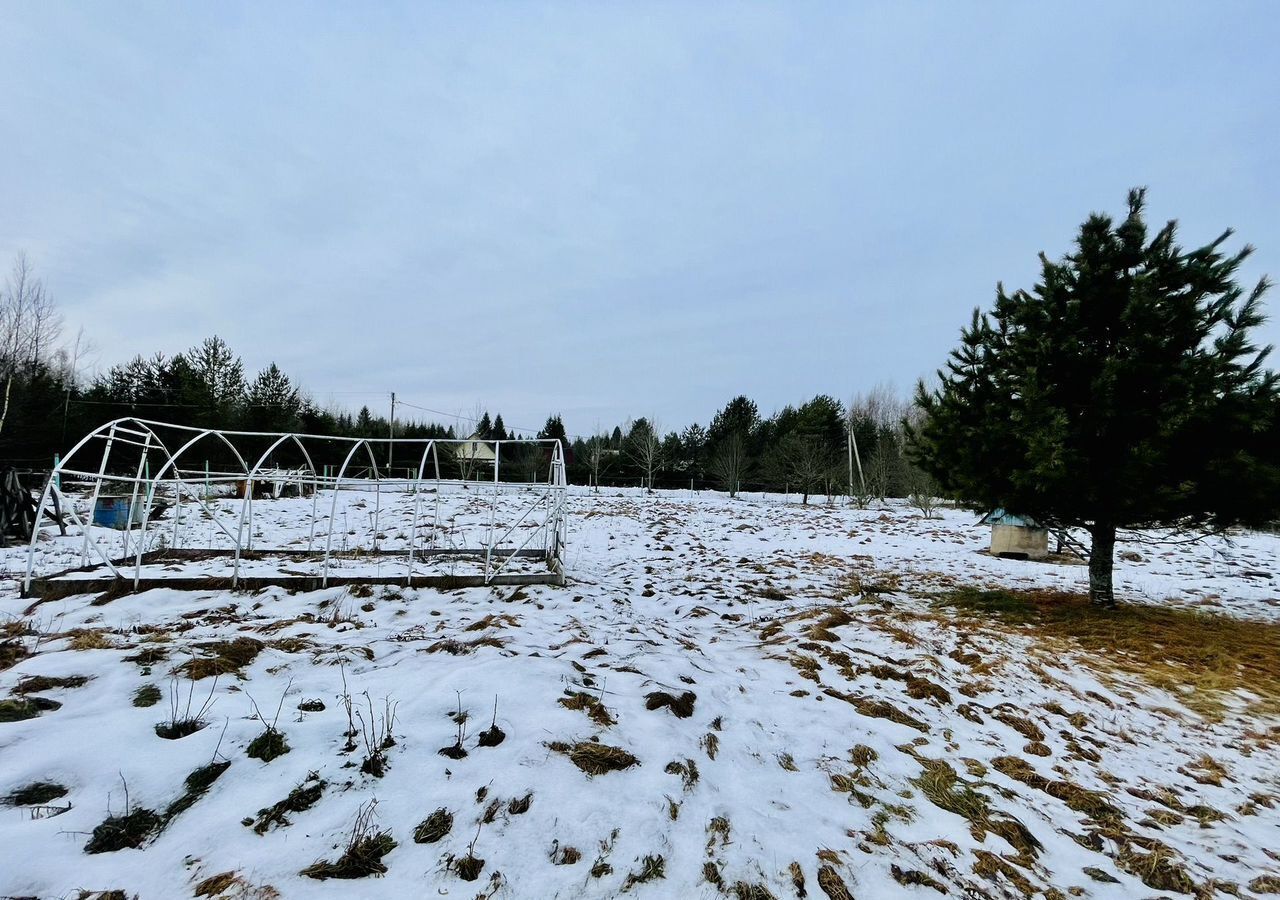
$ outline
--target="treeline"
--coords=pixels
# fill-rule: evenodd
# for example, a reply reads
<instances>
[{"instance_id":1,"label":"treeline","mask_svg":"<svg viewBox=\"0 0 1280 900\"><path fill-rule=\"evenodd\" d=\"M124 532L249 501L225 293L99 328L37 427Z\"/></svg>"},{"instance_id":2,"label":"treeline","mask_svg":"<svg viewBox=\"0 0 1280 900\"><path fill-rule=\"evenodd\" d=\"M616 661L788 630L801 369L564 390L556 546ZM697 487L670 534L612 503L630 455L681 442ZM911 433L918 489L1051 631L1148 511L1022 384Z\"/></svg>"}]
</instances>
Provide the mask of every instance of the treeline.
<instances>
[{"instance_id":1,"label":"treeline","mask_svg":"<svg viewBox=\"0 0 1280 900\"><path fill-rule=\"evenodd\" d=\"M849 495L862 505L873 498L916 496L924 503L932 493L931 480L906 457L905 428L914 408L883 385L853 399L847 406L828 395L819 395L798 407L788 406L768 418L762 417L757 404L746 396L735 397L714 415L707 426L696 423L667 432L654 420L639 418L606 433L572 440L571 480L583 484L667 487L716 487L736 494L741 491L788 491L801 494L805 503L814 495Z\"/></svg>"}]
</instances>

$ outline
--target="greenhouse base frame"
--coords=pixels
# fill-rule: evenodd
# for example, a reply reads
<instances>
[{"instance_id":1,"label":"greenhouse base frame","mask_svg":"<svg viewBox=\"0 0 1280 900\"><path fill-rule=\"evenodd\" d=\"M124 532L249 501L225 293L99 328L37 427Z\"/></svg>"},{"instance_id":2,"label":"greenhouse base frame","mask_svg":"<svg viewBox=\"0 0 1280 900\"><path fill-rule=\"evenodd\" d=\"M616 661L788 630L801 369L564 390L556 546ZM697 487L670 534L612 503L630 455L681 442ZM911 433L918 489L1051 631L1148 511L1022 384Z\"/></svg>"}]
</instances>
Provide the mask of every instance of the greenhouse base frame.
<instances>
[{"instance_id":1,"label":"greenhouse base frame","mask_svg":"<svg viewBox=\"0 0 1280 900\"><path fill-rule=\"evenodd\" d=\"M32 529L22 595L47 600L91 592L111 596L162 588L180 590L225 589L253 591L275 586L291 591L310 591L332 586L379 585L446 590L469 587L537 585L564 586L567 579L562 557L567 535L565 512L567 486L563 445L556 439L515 440L364 438L201 429L127 417L106 423L82 439L55 468L46 483L37 508L37 523L46 508L59 506L83 535L81 565L42 575L33 570L40 527ZM173 546L146 550L146 537L162 527L150 518L160 485L171 487L176 502L193 502L208 512L208 503L196 489L200 472L179 469L181 457L209 438L229 449L239 464L235 471L203 474L205 483L242 483L245 487L235 532L220 526L234 547L177 547L182 513L175 511ZM331 524L321 549L316 547L317 501L322 490L333 491L329 519L336 508L338 491L359 487L373 492L379 508L384 482L412 491L415 523L407 549L378 548L376 511L373 546L352 550L333 548ZM281 446L296 446L305 460L305 469L285 474L287 480L313 497L306 549L253 547L254 484L281 478L267 463L272 453ZM485 536L479 546L463 547L417 543L418 498L434 493L438 523L441 488L457 486L489 494L488 523L472 530ZM143 513L134 549L129 547L130 528L125 528L123 555L113 559L90 533L94 507L104 484L123 485ZM541 444L546 460L546 480L532 485L500 481L503 446ZM154 563L190 563L219 558L231 559L234 567L231 575L143 576L143 566ZM447 459L461 453L471 469L480 458L477 449L492 452L492 479L459 481L441 476L441 450ZM406 479L383 478L378 466L376 447L421 450L415 473ZM534 488L533 501L504 533L496 520L497 503L504 488ZM275 558L321 562L319 574L281 572L241 573L241 561ZM317 473L306 447L317 442L336 442L348 449L335 475ZM397 571L373 574L330 572L332 560L398 559ZM84 520L59 489L63 475L90 480L94 484ZM480 572L420 572L414 566L442 561L476 561ZM127 474L115 475L107 468L114 448L140 448L136 467L130 458ZM237 439L269 439L270 447L250 466L236 447ZM99 463L82 468L72 462L78 451L97 441L105 444ZM348 475L349 464L362 448L368 457L370 478ZM508 564L515 560L545 564L545 571L508 571ZM527 520L528 535L519 546L501 546ZM178 432L182 444L171 453L160 433ZM148 474L147 454L155 453L162 465L154 477ZM89 564L91 548L100 561Z\"/></svg>"}]
</instances>

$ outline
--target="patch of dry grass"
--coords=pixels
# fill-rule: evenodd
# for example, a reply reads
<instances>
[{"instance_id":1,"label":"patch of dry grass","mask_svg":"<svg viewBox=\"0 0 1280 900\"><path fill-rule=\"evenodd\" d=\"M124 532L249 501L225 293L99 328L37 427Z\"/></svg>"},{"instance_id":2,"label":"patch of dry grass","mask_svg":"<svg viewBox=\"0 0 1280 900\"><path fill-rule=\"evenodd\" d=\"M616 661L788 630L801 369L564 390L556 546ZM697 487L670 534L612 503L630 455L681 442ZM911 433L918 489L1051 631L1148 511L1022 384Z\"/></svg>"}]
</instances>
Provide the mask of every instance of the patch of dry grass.
<instances>
[{"instance_id":1,"label":"patch of dry grass","mask_svg":"<svg viewBox=\"0 0 1280 900\"><path fill-rule=\"evenodd\" d=\"M672 714L679 718L687 718L692 715L696 698L696 694L690 691L686 691L677 696L661 691L655 691L645 695L645 707L650 711L668 707Z\"/></svg>"},{"instance_id":2,"label":"patch of dry grass","mask_svg":"<svg viewBox=\"0 0 1280 900\"><path fill-rule=\"evenodd\" d=\"M445 639L434 643L424 650L429 653L445 652L451 655L469 655L481 647L490 647L501 648L505 645L502 640L489 636L483 636L467 641L460 641L453 639Z\"/></svg>"},{"instance_id":3,"label":"patch of dry grass","mask_svg":"<svg viewBox=\"0 0 1280 900\"><path fill-rule=\"evenodd\" d=\"M242 675L242 669L254 661L265 646L264 642L248 637L240 637L229 641L214 642L197 645L198 649L205 651L210 655L194 658L180 665L177 669L193 681L226 674Z\"/></svg>"},{"instance_id":4,"label":"patch of dry grass","mask_svg":"<svg viewBox=\"0 0 1280 900\"><path fill-rule=\"evenodd\" d=\"M616 724L616 720L612 717L601 701L597 698L584 692L572 691L566 691L566 696L559 698L559 704L565 708L584 712L591 720L602 727L608 727Z\"/></svg>"},{"instance_id":5,"label":"patch of dry grass","mask_svg":"<svg viewBox=\"0 0 1280 900\"><path fill-rule=\"evenodd\" d=\"M1141 676L1152 685L1179 695L1190 708L1207 715L1221 715L1224 696L1238 690L1257 696L1256 711L1280 711L1280 624L1170 607L1141 604L1122 604L1110 609L1094 606L1085 595L1045 590L984 590L968 587L948 591L935 599L934 606L987 617L1045 640L1065 644L1093 655L1100 666Z\"/></svg>"},{"instance_id":6,"label":"patch of dry grass","mask_svg":"<svg viewBox=\"0 0 1280 900\"><path fill-rule=\"evenodd\" d=\"M590 776L601 775L611 771L618 771L640 764L639 759L623 749L593 741L582 741L572 744L558 741L547 744L549 749L567 755L573 764Z\"/></svg>"}]
</instances>

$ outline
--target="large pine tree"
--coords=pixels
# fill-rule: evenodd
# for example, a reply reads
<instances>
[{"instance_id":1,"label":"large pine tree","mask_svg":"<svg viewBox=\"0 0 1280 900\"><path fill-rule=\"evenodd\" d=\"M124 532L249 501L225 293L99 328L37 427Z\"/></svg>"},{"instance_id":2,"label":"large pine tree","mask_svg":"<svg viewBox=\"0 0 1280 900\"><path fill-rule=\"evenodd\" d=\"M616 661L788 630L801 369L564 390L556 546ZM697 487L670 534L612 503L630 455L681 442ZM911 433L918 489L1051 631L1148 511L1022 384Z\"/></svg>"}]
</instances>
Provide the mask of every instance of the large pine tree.
<instances>
[{"instance_id":1,"label":"large pine tree","mask_svg":"<svg viewBox=\"0 0 1280 900\"><path fill-rule=\"evenodd\" d=\"M1232 232L1189 252L1176 245L1174 221L1150 238L1143 218L1144 190L1130 192L1128 216L1117 225L1106 215L1094 214L1081 227L1074 251L1056 263L1041 254L1042 277L1030 292L998 289L994 308L988 315L977 310L933 391L919 385L916 398L926 417L913 434L914 453L919 463L958 498L987 508L1002 507L1057 525L1087 528L1091 535L1090 594L1095 602L1113 603L1112 570L1117 529L1145 527L1216 528L1273 520L1280 506L1280 395L1275 374L1261 367L1270 349L1253 346L1249 333L1263 321L1260 302L1269 284L1265 278L1247 293L1235 278L1251 247L1227 255L1221 248Z\"/></svg>"}]
</instances>

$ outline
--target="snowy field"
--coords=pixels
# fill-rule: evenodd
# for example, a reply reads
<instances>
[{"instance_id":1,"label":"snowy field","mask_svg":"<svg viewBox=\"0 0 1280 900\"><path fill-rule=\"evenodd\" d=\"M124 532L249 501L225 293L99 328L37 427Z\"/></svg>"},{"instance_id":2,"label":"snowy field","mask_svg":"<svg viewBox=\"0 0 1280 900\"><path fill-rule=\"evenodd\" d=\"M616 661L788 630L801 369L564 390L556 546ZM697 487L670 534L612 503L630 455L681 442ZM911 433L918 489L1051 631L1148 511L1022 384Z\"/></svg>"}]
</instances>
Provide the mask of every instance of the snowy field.
<instances>
[{"instance_id":1,"label":"snowy field","mask_svg":"<svg viewBox=\"0 0 1280 900\"><path fill-rule=\"evenodd\" d=\"M572 492L565 586L438 591L334 588L310 593L157 590L112 598L79 596L29 607L13 577L25 569L25 547L0 550L7 655L0 658L0 702L38 714L0 728L0 896L226 897L767 898L1262 896L1280 891L1280 719L1275 704L1241 690L1207 698L1028 629L932 603L955 587L1084 591L1085 566L996 559L981 553L990 534L967 512L943 509L931 520L900 504L860 511L782 497ZM1280 623L1277 536L1242 532L1196 544L1120 544L1116 593L1128 600L1268 623ZM262 501L254 517L261 541L296 547L310 501ZM79 559L75 534L40 541L40 565L48 571ZM166 739L155 729L174 720L172 702L193 733ZM368 829L344 858L359 813ZM398 534L396 512L378 526Z\"/></svg>"}]
</instances>

